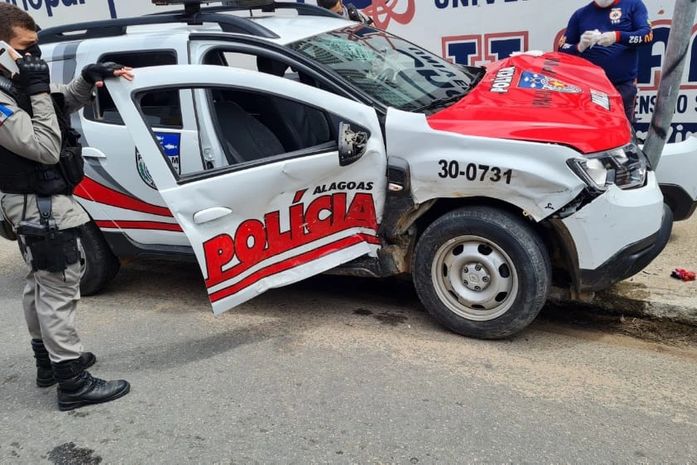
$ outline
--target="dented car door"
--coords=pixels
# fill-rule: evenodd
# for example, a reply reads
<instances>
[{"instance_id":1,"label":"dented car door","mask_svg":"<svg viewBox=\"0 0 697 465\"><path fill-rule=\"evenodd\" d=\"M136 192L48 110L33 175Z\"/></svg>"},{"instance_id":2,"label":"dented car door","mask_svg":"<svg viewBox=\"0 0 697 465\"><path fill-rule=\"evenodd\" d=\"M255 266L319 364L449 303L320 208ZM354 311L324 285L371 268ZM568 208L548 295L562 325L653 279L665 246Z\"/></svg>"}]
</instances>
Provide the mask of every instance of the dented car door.
<instances>
[{"instance_id":1,"label":"dented car door","mask_svg":"<svg viewBox=\"0 0 697 465\"><path fill-rule=\"evenodd\" d=\"M386 190L386 163L385 144L374 108L295 82L266 74L222 67L191 65L139 69L134 82L110 80L107 86L132 136L156 186L190 241L205 278L205 283L215 313L223 312L266 291L305 279L367 254L375 255L380 244L376 233L382 217ZM194 93L204 171L182 173L173 169L139 108L140 97L153 90L171 89ZM303 117L293 121L282 119L299 113ZM278 113L271 113L274 106L282 107Z\"/></svg>"}]
</instances>

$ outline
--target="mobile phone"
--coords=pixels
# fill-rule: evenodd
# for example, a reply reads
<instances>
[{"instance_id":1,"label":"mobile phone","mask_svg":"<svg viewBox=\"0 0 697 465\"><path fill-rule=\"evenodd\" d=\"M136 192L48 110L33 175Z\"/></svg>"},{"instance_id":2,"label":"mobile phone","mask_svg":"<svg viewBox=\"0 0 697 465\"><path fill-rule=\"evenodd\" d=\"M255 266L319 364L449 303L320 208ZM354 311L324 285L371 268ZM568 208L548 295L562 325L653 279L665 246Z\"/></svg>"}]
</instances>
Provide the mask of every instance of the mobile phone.
<instances>
[{"instance_id":1,"label":"mobile phone","mask_svg":"<svg viewBox=\"0 0 697 465\"><path fill-rule=\"evenodd\" d=\"M0 65L8 71L14 76L14 75L19 73L19 69L17 66L14 56L18 55L15 50L11 47L4 41L0 41Z\"/></svg>"}]
</instances>

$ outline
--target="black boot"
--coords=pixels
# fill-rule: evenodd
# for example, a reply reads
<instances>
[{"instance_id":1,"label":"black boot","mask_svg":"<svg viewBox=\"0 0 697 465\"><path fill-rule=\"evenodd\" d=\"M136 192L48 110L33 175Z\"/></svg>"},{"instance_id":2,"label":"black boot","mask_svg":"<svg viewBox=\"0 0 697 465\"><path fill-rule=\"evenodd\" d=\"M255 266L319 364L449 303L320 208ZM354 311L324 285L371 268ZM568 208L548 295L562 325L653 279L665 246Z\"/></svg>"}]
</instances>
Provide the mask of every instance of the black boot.
<instances>
[{"instance_id":1,"label":"black boot","mask_svg":"<svg viewBox=\"0 0 697 465\"><path fill-rule=\"evenodd\" d=\"M37 386L43 388L53 386L56 382L48 353L41 339L32 339L32 347L36 361L37 373L37 377L36 382ZM96 356L90 352L85 352L80 355L79 359L85 369L93 366L96 362Z\"/></svg>"},{"instance_id":2,"label":"black boot","mask_svg":"<svg viewBox=\"0 0 697 465\"><path fill-rule=\"evenodd\" d=\"M103 403L115 400L127 394L130 389L130 384L124 380L107 381L94 377L84 369L79 359L53 364L53 370L59 385L57 392L59 410L66 411L75 409L86 405Z\"/></svg>"}]
</instances>

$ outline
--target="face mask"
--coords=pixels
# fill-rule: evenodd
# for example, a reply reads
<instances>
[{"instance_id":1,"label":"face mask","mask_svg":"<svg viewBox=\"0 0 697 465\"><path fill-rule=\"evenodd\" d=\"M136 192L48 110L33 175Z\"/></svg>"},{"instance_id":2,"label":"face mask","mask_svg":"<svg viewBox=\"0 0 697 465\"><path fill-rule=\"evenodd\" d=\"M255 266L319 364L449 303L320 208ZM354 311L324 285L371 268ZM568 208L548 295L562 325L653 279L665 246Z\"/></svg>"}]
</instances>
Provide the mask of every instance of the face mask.
<instances>
[{"instance_id":1,"label":"face mask","mask_svg":"<svg viewBox=\"0 0 697 465\"><path fill-rule=\"evenodd\" d=\"M600 7L604 8L608 7L612 4L613 4L615 0L595 0L595 3Z\"/></svg>"},{"instance_id":2,"label":"face mask","mask_svg":"<svg viewBox=\"0 0 697 465\"><path fill-rule=\"evenodd\" d=\"M38 43L35 44L27 48L22 50L16 48L16 52L22 56L29 54L37 58L41 58L42 54L41 50L38 44Z\"/></svg>"}]
</instances>

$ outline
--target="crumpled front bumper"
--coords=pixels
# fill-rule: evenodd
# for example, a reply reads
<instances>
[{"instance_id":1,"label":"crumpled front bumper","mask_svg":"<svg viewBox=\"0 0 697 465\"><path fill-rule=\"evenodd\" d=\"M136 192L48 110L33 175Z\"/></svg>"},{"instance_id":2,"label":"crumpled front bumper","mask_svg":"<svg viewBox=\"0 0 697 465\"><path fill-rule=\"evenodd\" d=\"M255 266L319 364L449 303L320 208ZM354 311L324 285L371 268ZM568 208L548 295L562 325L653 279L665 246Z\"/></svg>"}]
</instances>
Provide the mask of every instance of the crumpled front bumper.
<instances>
[{"instance_id":1,"label":"crumpled front bumper","mask_svg":"<svg viewBox=\"0 0 697 465\"><path fill-rule=\"evenodd\" d=\"M579 275L579 282L577 286L580 291L598 291L637 274L647 266L663 251L671 236L673 220L671 209L665 206L660 231L645 239L625 247L599 267L593 270L581 269Z\"/></svg>"},{"instance_id":2,"label":"crumpled front bumper","mask_svg":"<svg viewBox=\"0 0 697 465\"><path fill-rule=\"evenodd\" d=\"M637 189L623 190L613 186L600 196L570 216L561 220L564 229L563 235L567 240L567 251L573 264L571 271L574 287L579 291L598 291L609 287L618 281L629 278L643 269L665 248L672 230L673 216L671 210L666 207L654 172L649 172L646 185Z\"/></svg>"}]
</instances>

